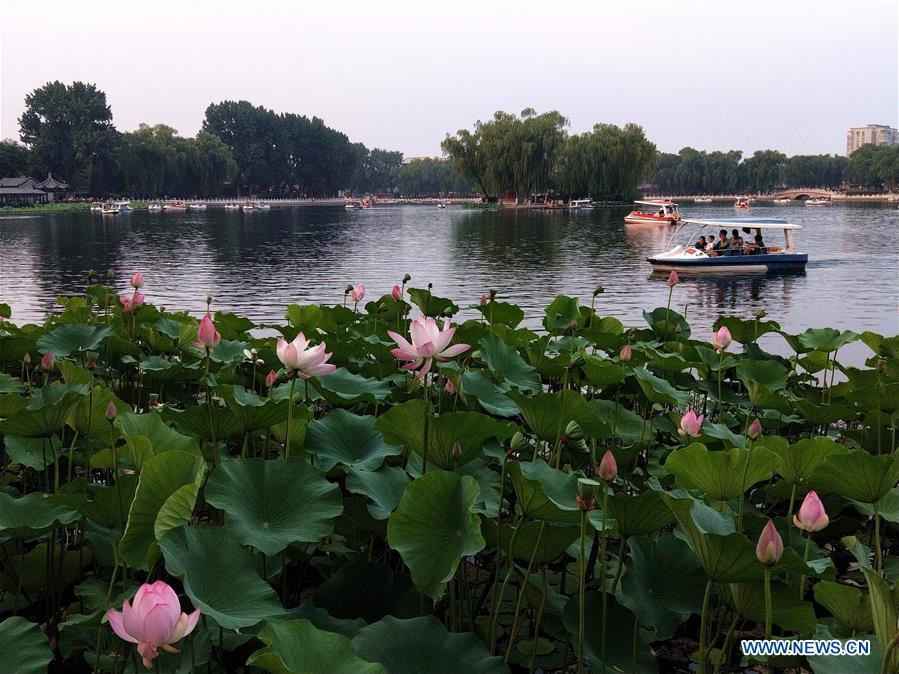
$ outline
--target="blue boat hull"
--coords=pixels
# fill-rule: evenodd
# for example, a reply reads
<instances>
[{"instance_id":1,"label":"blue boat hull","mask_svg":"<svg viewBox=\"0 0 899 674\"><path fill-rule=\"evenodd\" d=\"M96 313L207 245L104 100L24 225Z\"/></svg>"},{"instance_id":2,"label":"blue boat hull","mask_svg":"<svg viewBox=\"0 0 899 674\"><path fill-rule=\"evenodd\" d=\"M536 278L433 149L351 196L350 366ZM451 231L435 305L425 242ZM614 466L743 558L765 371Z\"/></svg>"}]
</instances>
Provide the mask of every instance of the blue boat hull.
<instances>
[{"instance_id":1,"label":"blue boat hull","mask_svg":"<svg viewBox=\"0 0 899 674\"><path fill-rule=\"evenodd\" d=\"M739 255L690 259L682 259L658 257L650 257L646 259L653 265L653 270L664 271L672 270L696 272L760 272L795 271L804 269L809 257L805 254L767 254L765 255Z\"/></svg>"}]
</instances>

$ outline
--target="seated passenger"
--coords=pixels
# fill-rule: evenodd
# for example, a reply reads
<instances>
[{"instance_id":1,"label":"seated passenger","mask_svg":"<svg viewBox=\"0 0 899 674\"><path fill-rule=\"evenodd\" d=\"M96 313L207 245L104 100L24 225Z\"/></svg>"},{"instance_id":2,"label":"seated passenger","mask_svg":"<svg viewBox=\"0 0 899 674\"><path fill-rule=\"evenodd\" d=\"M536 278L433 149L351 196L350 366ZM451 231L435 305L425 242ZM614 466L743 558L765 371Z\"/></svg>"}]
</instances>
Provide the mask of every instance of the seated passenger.
<instances>
[{"instance_id":1,"label":"seated passenger","mask_svg":"<svg viewBox=\"0 0 899 674\"><path fill-rule=\"evenodd\" d=\"M761 233L761 231L754 236L753 253L756 254L766 254L767 251Z\"/></svg>"},{"instance_id":2,"label":"seated passenger","mask_svg":"<svg viewBox=\"0 0 899 674\"><path fill-rule=\"evenodd\" d=\"M714 235L709 235L708 237L706 246L704 250L709 256L715 256L718 254L714 251L716 250L715 237Z\"/></svg>"},{"instance_id":3,"label":"seated passenger","mask_svg":"<svg viewBox=\"0 0 899 674\"><path fill-rule=\"evenodd\" d=\"M739 254L743 250L744 242L739 233L738 229L733 229L731 235L730 249L738 252L733 254Z\"/></svg>"},{"instance_id":4,"label":"seated passenger","mask_svg":"<svg viewBox=\"0 0 899 674\"><path fill-rule=\"evenodd\" d=\"M705 251L707 244L705 236L700 236L694 247L701 251Z\"/></svg>"},{"instance_id":5,"label":"seated passenger","mask_svg":"<svg viewBox=\"0 0 899 674\"><path fill-rule=\"evenodd\" d=\"M719 240L716 248L720 250L729 248L729 242L727 238L727 232L724 228L719 231Z\"/></svg>"}]
</instances>

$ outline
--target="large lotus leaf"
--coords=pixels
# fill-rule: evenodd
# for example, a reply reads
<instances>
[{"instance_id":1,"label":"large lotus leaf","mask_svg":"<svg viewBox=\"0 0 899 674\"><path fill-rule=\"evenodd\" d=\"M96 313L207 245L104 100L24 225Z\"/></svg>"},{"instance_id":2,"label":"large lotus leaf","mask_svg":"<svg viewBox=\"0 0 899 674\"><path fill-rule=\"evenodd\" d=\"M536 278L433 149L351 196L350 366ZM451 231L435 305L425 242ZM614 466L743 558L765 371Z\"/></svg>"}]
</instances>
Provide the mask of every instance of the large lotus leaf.
<instances>
[{"instance_id":1,"label":"large lotus leaf","mask_svg":"<svg viewBox=\"0 0 899 674\"><path fill-rule=\"evenodd\" d=\"M824 437L816 437L816 438L804 439L792 445L773 448L781 460L776 472L788 483L795 484L808 479L827 457L833 454L848 454L848 448ZM767 437L758 441L765 444L770 441Z\"/></svg>"},{"instance_id":2,"label":"large lotus leaf","mask_svg":"<svg viewBox=\"0 0 899 674\"><path fill-rule=\"evenodd\" d=\"M806 349L819 351L829 353L835 351L844 345L859 339L859 335L851 331L840 331L833 328L825 327L827 328L810 328L798 336L799 341Z\"/></svg>"},{"instance_id":3,"label":"large lotus leaf","mask_svg":"<svg viewBox=\"0 0 899 674\"><path fill-rule=\"evenodd\" d=\"M34 391L26 407L19 409L8 418L0 422L0 432L23 437L48 437L63 428L70 412L87 392L87 385L65 384L56 381Z\"/></svg>"},{"instance_id":4,"label":"large lotus leaf","mask_svg":"<svg viewBox=\"0 0 899 674\"><path fill-rule=\"evenodd\" d=\"M827 580L823 580L815 584L814 589L815 601L828 609L842 627L846 634L858 634L870 632L874 629L870 603L865 595L859 588Z\"/></svg>"},{"instance_id":5,"label":"large lotus leaf","mask_svg":"<svg viewBox=\"0 0 899 674\"><path fill-rule=\"evenodd\" d=\"M411 301L421 309L422 313L426 316L437 318L444 316L451 316L459 311L459 307L449 299L433 295L429 289L408 288L408 291Z\"/></svg>"},{"instance_id":6,"label":"large lotus leaf","mask_svg":"<svg viewBox=\"0 0 899 674\"><path fill-rule=\"evenodd\" d=\"M747 387L755 383L761 384L771 391L778 391L784 388L789 371L779 362L773 359L763 360L750 357L742 357L736 367L736 375Z\"/></svg>"},{"instance_id":7,"label":"large lotus leaf","mask_svg":"<svg viewBox=\"0 0 899 674\"><path fill-rule=\"evenodd\" d=\"M650 489L632 496L622 492L609 496L607 503L608 517L616 522L618 533L624 537L653 534L674 520L670 509L665 501L657 491Z\"/></svg>"},{"instance_id":8,"label":"large lotus leaf","mask_svg":"<svg viewBox=\"0 0 899 674\"><path fill-rule=\"evenodd\" d=\"M486 336L480 342L481 359L487 364L491 371L504 377L507 382L516 388L525 391L538 392L541 388L540 376L535 368L527 363L514 347L503 342L498 336Z\"/></svg>"},{"instance_id":9,"label":"large lotus leaf","mask_svg":"<svg viewBox=\"0 0 899 674\"><path fill-rule=\"evenodd\" d=\"M809 480L812 487L823 493L836 493L849 499L866 503L875 503L885 496L899 482L899 454L892 456L888 455L878 456L862 451L855 451L845 454L833 453L827 456L812 474Z\"/></svg>"},{"instance_id":10,"label":"large lotus leaf","mask_svg":"<svg viewBox=\"0 0 899 674\"><path fill-rule=\"evenodd\" d=\"M653 539L642 535L628 540L629 551L621 584L621 603L636 615L642 626L652 628L655 632L653 640L665 640L671 638L679 627L690 615L701 611L703 595L707 580L704 572L695 559L686 543L671 535ZM678 582L671 582L674 577Z\"/></svg>"},{"instance_id":11,"label":"large lotus leaf","mask_svg":"<svg viewBox=\"0 0 899 674\"><path fill-rule=\"evenodd\" d=\"M317 384L323 396L332 404L353 403L363 401L373 403L383 402L390 393L389 382L351 373L344 368L339 368L333 372L316 380Z\"/></svg>"},{"instance_id":12,"label":"large lotus leaf","mask_svg":"<svg viewBox=\"0 0 899 674\"><path fill-rule=\"evenodd\" d=\"M331 533L336 519L344 510L339 487L327 481L323 472L300 458L269 460L252 458L224 460L210 475L205 488L205 497L210 504L223 510L236 539L245 545L250 545L269 555L275 555L292 543L317 542Z\"/></svg>"},{"instance_id":13,"label":"large lotus leaf","mask_svg":"<svg viewBox=\"0 0 899 674\"><path fill-rule=\"evenodd\" d=\"M40 471L55 462L61 450L61 445L59 437L54 435L49 438L24 438L6 434L3 439L5 446L6 453L12 463Z\"/></svg>"},{"instance_id":14,"label":"large lotus leaf","mask_svg":"<svg viewBox=\"0 0 899 674\"><path fill-rule=\"evenodd\" d=\"M691 329L685 318L675 310L659 307L650 312L643 311L643 317L655 335L659 338L667 341L674 340L689 340L691 333Z\"/></svg>"},{"instance_id":15,"label":"large lotus leaf","mask_svg":"<svg viewBox=\"0 0 899 674\"><path fill-rule=\"evenodd\" d=\"M449 633L438 620L431 616L404 620L386 616L379 621L360 630L353 640L353 648L362 659L381 663L389 674L461 674L508 674L509 669L500 657L490 655L481 641L472 633Z\"/></svg>"},{"instance_id":16,"label":"large lotus leaf","mask_svg":"<svg viewBox=\"0 0 899 674\"><path fill-rule=\"evenodd\" d=\"M252 626L264 620L283 617L285 612L271 586L258 575L251 553L233 537L228 527L206 527L184 526L170 531L159 542L169 572L182 580L185 591L195 606L225 629L238 629Z\"/></svg>"},{"instance_id":17,"label":"large lotus leaf","mask_svg":"<svg viewBox=\"0 0 899 674\"><path fill-rule=\"evenodd\" d=\"M618 603L614 597L608 597L607 602L606 651L606 663L608 671L618 671L636 674L654 674L659 671L657 661L638 633L636 648L636 662L633 661L634 655L633 640L636 618L631 611ZM598 591L587 591L585 595L585 656L591 663L591 672L601 672L603 667L601 659L602 609L602 593ZM563 614L563 622L571 636L576 650L579 628L579 603L577 593L566 604Z\"/></svg>"},{"instance_id":18,"label":"large lotus leaf","mask_svg":"<svg viewBox=\"0 0 899 674\"><path fill-rule=\"evenodd\" d=\"M798 598L795 589L777 580L773 580L771 585L772 601L772 623L787 631L796 632L804 636L811 636L816 627L815 613L811 604ZM744 619L763 624L765 620L765 609L764 588L761 583L740 583L731 585L725 595L726 602Z\"/></svg>"},{"instance_id":19,"label":"large lotus leaf","mask_svg":"<svg viewBox=\"0 0 899 674\"><path fill-rule=\"evenodd\" d=\"M480 496L480 489L474 478L441 471L427 473L409 484L398 507L388 520L388 542L390 547L398 551L411 572L416 588L436 600L442 596L447 582L452 578L462 557L475 554L485 547L485 542L480 532L479 517L471 511Z\"/></svg>"},{"instance_id":20,"label":"large lotus leaf","mask_svg":"<svg viewBox=\"0 0 899 674\"><path fill-rule=\"evenodd\" d=\"M122 474L117 477L118 485L103 487L93 484L87 485L87 493L73 491L53 495L49 498L55 503L66 505L76 510L89 520L103 527L117 530L120 537L121 533L120 526L126 518L135 494L138 480L138 476L134 474ZM73 482L66 486L78 485ZM119 504L121 499L121 511Z\"/></svg>"},{"instance_id":21,"label":"large lotus leaf","mask_svg":"<svg viewBox=\"0 0 899 674\"><path fill-rule=\"evenodd\" d=\"M121 432L131 453L133 462L139 469L143 462L155 455L165 452L175 450L186 452L201 458L202 455L195 439L181 434L169 427L158 413L138 414L127 413L118 415L114 423Z\"/></svg>"},{"instance_id":22,"label":"large lotus leaf","mask_svg":"<svg viewBox=\"0 0 899 674\"><path fill-rule=\"evenodd\" d=\"M856 420L857 414L853 409L841 404L824 404L807 400L798 400L793 403L795 411L811 423L817 425L828 424L843 420Z\"/></svg>"},{"instance_id":23,"label":"large lotus leaf","mask_svg":"<svg viewBox=\"0 0 899 674\"><path fill-rule=\"evenodd\" d=\"M873 517L875 512L884 520L895 524L899 524L899 486L890 490L877 502L873 504L864 503L856 501L851 501L857 510L864 515Z\"/></svg>"},{"instance_id":24,"label":"large lotus leaf","mask_svg":"<svg viewBox=\"0 0 899 674\"><path fill-rule=\"evenodd\" d=\"M130 410L128 404L120 400L109 390L100 386L94 386L90 395L83 397L71 412L68 421L69 425L83 435L91 437L102 446L110 446L118 436L118 432L114 430L105 415L108 405L111 401L119 414Z\"/></svg>"},{"instance_id":25,"label":"large lotus leaf","mask_svg":"<svg viewBox=\"0 0 899 674\"><path fill-rule=\"evenodd\" d=\"M871 634L856 633L852 638L869 641L870 651L868 655L859 655L851 657L851 674L882 674L882 655L875 636ZM811 655L806 657L811 670L816 674L847 674L847 657L843 655ZM814 638L828 640L835 637L820 623ZM847 639L838 639L845 646Z\"/></svg>"},{"instance_id":26,"label":"large lotus leaf","mask_svg":"<svg viewBox=\"0 0 899 674\"><path fill-rule=\"evenodd\" d=\"M573 322L576 327L580 315L578 298L562 295L558 295L544 310L545 315L543 321L543 325L546 330L552 334L557 334L571 329Z\"/></svg>"},{"instance_id":27,"label":"large lotus leaf","mask_svg":"<svg viewBox=\"0 0 899 674\"><path fill-rule=\"evenodd\" d=\"M405 489L410 480L408 474L400 467L381 466L377 471L370 471L351 468L347 471L346 488L349 492L366 496L370 502L367 507L369 513L374 519L381 520L387 519L399 504Z\"/></svg>"},{"instance_id":28,"label":"large lotus leaf","mask_svg":"<svg viewBox=\"0 0 899 674\"><path fill-rule=\"evenodd\" d=\"M43 542L36 545L23 555L10 555L6 564L6 573L0 573L0 592L5 592L7 599L18 592L34 598L43 596L48 588L47 562L50 549L48 543ZM93 556L89 548L82 551L69 551L63 543L56 543L51 550L57 565L53 572L49 588L52 592L62 592L68 586L73 584L84 577L84 567L93 565Z\"/></svg>"},{"instance_id":29,"label":"large lotus leaf","mask_svg":"<svg viewBox=\"0 0 899 674\"><path fill-rule=\"evenodd\" d=\"M210 360L217 363L226 364L241 362L244 358L243 352L248 346L247 342L223 339L210 353Z\"/></svg>"},{"instance_id":30,"label":"large lotus leaf","mask_svg":"<svg viewBox=\"0 0 899 674\"><path fill-rule=\"evenodd\" d=\"M53 653L50 648L47 637L37 624L28 621L21 617L13 616L0 622L0 672L6 672L10 674L41 674L47 672L49 663L53 660Z\"/></svg>"},{"instance_id":31,"label":"large lotus leaf","mask_svg":"<svg viewBox=\"0 0 899 674\"><path fill-rule=\"evenodd\" d=\"M307 452L316 455L316 464L326 472L338 464L365 470L377 470L386 457L398 455L402 452L401 448L386 443L380 433L374 429L376 418L372 416L359 416L342 409L336 409L324 418L310 422L307 427L304 446Z\"/></svg>"},{"instance_id":32,"label":"large lotus leaf","mask_svg":"<svg viewBox=\"0 0 899 674\"><path fill-rule=\"evenodd\" d=\"M517 507L522 514L532 519L563 523L578 522L579 512L575 498L577 491L577 476L551 467L540 458L535 462L519 462L515 461L507 463L507 472L512 481L517 498Z\"/></svg>"},{"instance_id":33,"label":"large lotus leaf","mask_svg":"<svg viewBox=\"0 0 899 674\"><path fill-rule=\"evenodd\" d=\"M493 300L485 305L479 305L475 307L484 317L489 323L505 325L514 328L524 319L524 311L517 305Z\"/></svg>"},{"instance_id":34,"label":"large lotus leaf","mask_svg":"<svg viewBox=\"0 0 899 674\"><path fill-rule=\"evenodd\" d=\"M502 417L513 417L519 413L518 407L506 394L510 386L506 385L504 389L494 383L480 371L465 371L461 378L463 394L473 396L488 413Z\"/></svg>"},{"instance_id":35,"label":"large lotus leaf","mask_svg":"<svg viewBox=\"0 0 899 674\"><path fill-rule=\"evenodd\" d=\"M408 574L395 571L381 564L375 564L363 559L355 559L346 563L330 578L317 588L313 602L337 619L360 619L371 624L388 615L400 618L409 618L419 616L422 597L415 589Z\"/></svg>"},{"instance_id":36,"label":"large lotus leaf","mask_svg":"<svg viewBox=\"0 0 899 674\"><path fill-rule=\"evenodd\" d=\"M647 442L654 437L653 428L653 422L638 415L621 405L617 405L613 400L593 399L589 404L599 418L611 427L613 436L621 439L627 445L636 445L643 442Z\"/></svg>"},{"instance_id":37,"label":"large lotus leaf","mask_svg":"<svg viewBox=\"0 0 899 674\"><path fill-rule=\"evenodd\" d=\"M247 665L278 674L332 674L336 672L350 672L361 674L384 674L384 668L379 664L364 661L356 656L350 639L343 635L318 629L309 620L299 619L286 622L268 622L256 636L267 646L251 654L247 661Z\"/></svg>"},{"instance_id":38,"label":"large lotus leaf","mask_svg":"<svg viewBox=\"0 0 899 674\"><path fill-rule=\"evenodd\" d=\"M196 438L210 441L214 438L218 441L240 434L243 430L239 420L229 409L214 405L210 408L206 404L193 405L183 410L178 410L168 407L163 410L163 418L168 422L173 424L182 431Z\"/></svg>"},{"instance_id":39,"label":"large lotus leaf","mask_svg":"<svg viewBox=\"0 0 899 674\"><path fill-rule=\"evenodd\" d=\"M0 372L0 394L11 393L23 393L25 389L24 383L18 379L4 372Z\"/></svg>"},{"instance_id":40,"label":"large lotus leaf","mask_svg":"<svg viewBox=\"0 0 899 674\"><path fill-rule=\"evenodd\" d=\"M31 537L39 535L55 527L70 524L81 518L80 514L75 510L63 504L55 503L43 494L35 492L17 498L6 492L0 490L0 533L11 536L22 537Z\"/></svg>"},{"instance_id":41,"label":"large lotus leaf","mask_svg":"<svg viewBox=\"0 0 899 674\"><path fill-rule=\"evenodd\" d=\"M248 431L265 429L286 420L288 411L288 401L282 400L266 399L240 385L220 385L216 390L223 398L230 411L238 420L243 430Z\"/></svg>"},{"instance_id":42,"label":"large lotus leaf","mask_svg":"<svg viewBox=\"0 0 899 674\"><path fill-rule=\"evenodd\" d=\"M580 426L586 436L604 438L609 436L611 431L609 425L599 418L583 397L571 389L554 393L542 393L533 397L527 397L516 391L510 391L509 396L516 402L529 428L541 439L547 442L555 443L570 421L575 420Z\"/></svg>"},{"instance_id":43,"label":"large lotus leaf","mask_svg":"<svg viewBox=\"0 0 899 674\"><path fill-rule=\"evenodd\" d=\"M0 394L0 417L4 417L8 418L27 407L29 400L17 394Z\"/></svg>"},{"instance_id":44,"label":"large lotus leaf","mask_svg":"<svg viewBox=\"0 0 899 674\"><path fill-rule=\"evenodd\" d=\"M478 500L473 508L473 512L488 517L495 518L499 512L500 502L500 473L492 467L493 459L486 455L477 458L470 462L457 468L454 472L460 475L467 475L473 478L478 482L481 492ZM410 466L416 469L415 462L410 462ZM418 469L416 475L421 473Z\"/></svg>"},{"instance_id":45,"label":"large lotus leaf","mask_svg":"<svg viewBox=\"0 0 899 674\"><path fill-rule=\"evenodd\" d=\"M623 382L626 376L626 370L622 365L611 360L598 358L590 356L586 358L582 367L590 383L596 388L601 390L606 388Z\"/></svg>"},{"instance_id":46,"label":"large lotus leaf","mask_svg":"<svg viewBox=\"0 0 899 674\"><path fill-rule=\"evenodd\" d=\"M129 510L125 531L119 546L119 553L122 559L134 568L139 569L147 567L158 556L155 544L168 530L187 521L193 509L199 487L205 477L206 463L193 454L178 450L171 450L151 457L143 463L133 501ZM183 494L178 491L187 486L194 498L186 515L182 504ZM179 512L183 517L179 523L172 517ZM163 509L172 501L167 512L163 516Z\"/></svg>"},{"instance_id":47,"label":"large lotus leaf","mask_svg":"<svg viewBox=\"0 0 899 674\"><path fill-rule=\"evenodd\" d=\"M733 316L719 316L713 324L713 330L717 331L722 327L727 327L731 333L733 340L743 344L749 344L755 342L761 335L771 332L776 332L780 330L780 325L774 321L763 321L752 319L748 320Z\"/></svg>"},{"instance_id":48,"label":"large lotus leaf","mask_svg":"<svg viewBox=\"0 0 899 674\"><path fill-rule=\"evenodd\" d=\"M511 545L512 556L527 565L533 557L536 564L547 564L557 560L578 537L580 529L576 526L551 525L544 521L522 523L518 528L517 535L512 536L516 527L504 523L501 527L501 540L498 542L505 554ZM482 531L489 545L497 547L496 521L485 518L482 523Z\"/></svg>"},{"instance_id":49,"label":"large lotus leaf","mask_svg":"<svg viewBox=\"0 0 899 674\"><path fill-rule=\"evenodd\" d=\"M778 464L778 456L763 446L748 450L734 448L722 451L709 451L702 443L694 443L685 448L671 452L665 464L665 469L675 477L679 487L698 490L710 497L720 501L741 497L744 491L758 482L770 479ZM746 471L745 485L743 483L743 472Z\"/></svg>"},{"instance_id":50,"label":"large lotus leaf","mask_svg":"<svg viewBox=\"0 0 899 674\"><path fill-rule=\"evenodd\" d=\"M455 412L430 417L428 427L428 455L429 467L435 465L444 469L451 469L465 464L479 456L484 443L491 438L504 439L514 434L514 426L494 420L488 416L477 412ZM424 401L415 399L393 407L376 420L375 429L383 434L385 441L394 445L402 445L423 456L424 452ZM457 441L462 453L458 460L452 456L452 448Z\"/></svg>"},{"instance_id":51,"label":"large lotus leaf","mask_svg":"<svg viewBox=\"0 0 899 674\"><path fill-rule=\"evenodd\" d=\"M97 350L103 340L113 332L112 326L105 325L73 324L61 325L37 339L37 349L42 353L52 352L56 357L67 356L77 352Z\"/></svg>"},{"instance_id":52,"label":"large lotus leaf","mask_svg":"<svg viewBox=\"0 0 899 674\"><path fill-rule=\"evenodd\" d=\"M303 603L289 611L290 616L297 618L304 618L320 629L341 634L349 638L353 638L361 628L366 625L366 621L359 619L342 619L334 617L327 611L314 605L311 600Z\"/></svg>"},{"instance_id":53,"label":"large lotus leaf","mask_svg":"<svg viewBox=\"0 0 899 674\"><path fill-rule=\"evenodd\" d=\"M882 652L886 653L887 649L897 630L897 616L899 616L899 584L891 588L887 582L872 569L861 567L869 589L868 595L875 634ZM888 666L882 671L897 671L895 667L899 667L899 653L894 650L891 660L893 667Z\"/></svg>"},{"instance_id":54,"label":"large lotus leaf","mask_svg":"<svg viewBox=\"0 0 899 674\"><path fill-rule=\"evenodd\" d=\"M687 393L677 390L670 382L655 375L646 368L637 368L632 371L645 396L653 403L672 404L682 408L689 405L691 398Z\"/></svg>"},{"instance_id":55,"label":"large lotus leaf","mask_svg":"<svg viewBox=\"0 0 899 674\"><path fill-rule=\"evenodd\" d=\"M731 447L744 448L747 446L747 437L733 432L729 427L722 423L713 423L705 422L702 427L702 435L721 440Z\"/></svg>"}]
</instances>

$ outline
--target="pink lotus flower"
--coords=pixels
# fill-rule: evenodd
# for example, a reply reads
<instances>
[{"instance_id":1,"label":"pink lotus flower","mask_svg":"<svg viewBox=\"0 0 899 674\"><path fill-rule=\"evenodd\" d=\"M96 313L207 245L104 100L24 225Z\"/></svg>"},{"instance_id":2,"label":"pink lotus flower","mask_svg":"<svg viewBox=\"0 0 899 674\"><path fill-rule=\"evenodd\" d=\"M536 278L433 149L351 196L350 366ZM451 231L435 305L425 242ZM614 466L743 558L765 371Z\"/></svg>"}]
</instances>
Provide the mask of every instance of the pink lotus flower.
<instances>
[{"instance_id":1,"label":"pink lotus flower","mask_svg":"<svg viewBox=\"0 0 899 674\"><path fill-rule=\"evenodd\" d=\"M748 437L752 440L755 440L761 437L763 430L760 421L756 418L749 426L747 432Z\"/></svg>"},{"instance_id":2,"label":"pink lotus flower","mask_svg":"<svg viewBox=\"0 0 899 674\"><path fill-rule=\"evenodd\" d=\"M130 284L133 288L137 289L143 286L143 276L142 272L137 272L131 276Z\"/></svg>"},{"instance_id":3,"label":"pink lotus flower","mask_svg":"<svg viewBox=\"0 0 899 674\"><path fill-rule=\"evenodd\" d=\"M271 370L266 377L265 381L267 388L271 389L275 384L277 379L277 375L275 371Z\"/></svg>"},{"instance_id":4,"label":"pink lotus flower","mask_svg":"<svg viewBox=\"0 0 899 674\"><path fill-rule=\"evenodd\" d=\"M672 287L679 283L678 273L674 270L672 270L669 275L668 282L669 287Z\"/></svg>"},{"instance_id":5,"label":"pink lotus flower","mask_svg":"<svg viewBox=\"0 0 899 674\"><path fill-rule=\"evenodd\" d=\"M144 304L145 297L138 291L136 289L133 295L121 294L119 298L123 306L122 309L123 313L129 313L140 306Z\"/></svg>"},{"instance_id":6,"label":"pink lotus flower","mask_svg":"<svg viewBox=\"0 0 899 674\"><path fill-rule=\"evenodd\" d=\"M630 345L626 344L621 348L619 356L621 361L624 362L629 361L632 357L632 349Z\"/></svg>"},{"instance_id":7,"label":"pink lotus flower","mask_svg":"<svg viewBox=\"0 0 899 674\"><path fill-rule=\"evenodd\" d=\"M350 293L352 300L357 303L363 300L365 295L365 288L364 284L358 284L354 286Z\"/></svg>"},{"instance_id":8,"label":"pink lotus flower","mask_svg":"<svg viewBox=\"0 0 899 674\"><path fill-rule=\"evenodd\" d=\"M704 415L699 415L697 416L693 410L689 410L681 417L679 433L685 436L696 437L700 435L702 424L704 419Z\"/></svg>"},{"instance_id":9,"label":"pink lotus flower","mask_svg":"<svg viewBox=\"0 0 899 674\"><path fill-rule=\"evenodd\" d=\"M290 344L280 336L277 341L276 350L279 359L288 370L295 371L300 378L307 380L312 377L326 375L336 370L336 365L327 362L332 355L325 352L326 344L322 342L313 347L309 348L309 341L301 331Z\"/></svg>"},{"instance_id":10,"label":"pink lotus flower","mask_svg":"<svg viewBox=\"0 0 899 674\"><path fill-rule=\"evenodd\" d=\"M411 343L402 336L389 330L388 334L398 346L390 352L400 361L408 361L401 369L412 370L422 367L416 375L423 379L430 370L433 360L445 361L464 352L471 347L467 343L448 346L456 330L455 326L450 328L450 319L445 319L442 331L438 327L434 318L424 316L410 322Z\"/></svg>"},{"instance_id":11,"label":"pink lotus flower","mask_svg":"<svg viewBox=\"0 0 899 674\"><path fill-rule=\"evenodd\" d=\"M825 510L822 502L814 490L808 492L803 501L798 512L793 518L793 522L796 527L809 533L817 532L825 528L829 523L829 518Z\"/></svg>"},{"instance_id":12,"label":"pink lotus flower","mask_svg":"<svg viewBox=\"0 0 899 674\"><path fill-rule=\"evenodd\" d=\"M482 294L479 301L480 305L481 306L485 306L488 304L489 300L487 296L483 294Z\"/></svg>"},{"instance_id":13,"label":"pink lotus flower","mask_svg":"<svg viewBox=\"0 0 899 674\"><path fill-rule=\"evenodd\" d=\"M731 334L727 327L721 327L713 336L711 341L712 345L717 351L721 352L727 349L730 344L731 344L732 340Z\"/></svg>"},{"instance_id":14,"label":"pink lotus flower","mask_svg":"<svg viewBox=\"0 0 899 674\"><path fill-rule=\"evenodd\" d=\"M603 456L598 467L597 474L601 479L607 482L613 481L617 475L618 470L616 461L611 451L607 450Z\"/></svg>"},{"instance_id":15,"label":"pink lotus flower","mask_svg":"<svg viewBox=\"0 0 899 674\"><path fill-rule=\"evenodd\" d=\"M448 378L447 378L445 386L445 391L450 394L455 394L456 390L455 386L452 381Z\"/></svg>"},{"instance_id":16,"label":"pink lotus flower","mask_svg":"<svg viewBox=\"0 0 899 674\"><path fill-rule=\"evenodd\" d=\"M159 648L171 653L181 652L171 645L192 632L200 616L200 608L188 615L182 611L177 595L169 585L161 580L150 584L143 584L137 591L131 603L124 601L122 613L109 608L107 615L111 627L117 636L126 641L138 644L137 649L143 660L144 665L148 670L153 667L152 661L159 656Z\"/></svg>"},{"instance_id":17,"label":"pink lotus flower","mask_svg":"<svg viewBox=\"0 0 899 674\"><path fill-rule=\"evenodd\" d=\"M779 561L783 553L783 541L772 520L769 520L762 532L759 538L756 548L756 554L759 561L763 564L767 566L773 565Z\"/></svg>"},{"instance_id":18,"label":"pink lotus flower","mask_svg":"<svg viewBox=\"0 0 899 674\"><path fill-rule=\"evenodd\" d=\"M397 301L401 301L403 296L402 290L399 285L394 285L391 291L391 295L393 300Z\"/></svg>"},{"instance_id":19,"label":"pink lotus flower","mask_svg":"<svg viewBox=\"0 0 899 674\"><path fill-rule=\"evenodd\" d=\"M55 360L54 354L50 350L41 358L41 366L46 372L54 368Z\"/></svg>"},{"instance_id":20,"label":"pink lotus flower","mask_svg":"<svg viewBox=\"0 0 899 674\"><path fill-rule=\"evenodd\" d=\"M117 409L114 402L110 401L107 405L105 412L105 414L107 421L112 422L116 418L117 414Z\"/></svg>"},{"instance_id":21,"label":"pink lotus flower","mask_svg":"<svg viewBox=\"0 0 899 674\"><path fill-rule=\"evenodd\" d=\"M204 348L208 350L218 345L221 341L221 337L215 327L210 314L207 312L199 324L197 332L197 340L193 345L198 348Z\"/></svg>"}]
</instances>

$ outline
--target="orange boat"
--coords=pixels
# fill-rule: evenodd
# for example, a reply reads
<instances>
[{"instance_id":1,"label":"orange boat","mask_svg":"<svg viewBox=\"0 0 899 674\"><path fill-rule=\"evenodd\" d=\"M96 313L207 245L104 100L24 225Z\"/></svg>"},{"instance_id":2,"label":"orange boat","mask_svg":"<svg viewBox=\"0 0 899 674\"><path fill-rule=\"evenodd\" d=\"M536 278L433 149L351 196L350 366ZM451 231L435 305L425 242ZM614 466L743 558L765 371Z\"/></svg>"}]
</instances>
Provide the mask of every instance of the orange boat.
<instances>
[{"instance_id":1,"label":"orange boat","mask_svg":"<svg viewBox=\"0 0 899 674\"><path fill-rule=\"evenodd\" d=\"M634 201L639 206L624 218L625 223L632 224L644 224L673 225L678 223L681 219L678 209L678 205L674 202L662 200L648 200L644 201Z\"/></svg>"}]
</instances>

